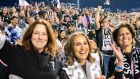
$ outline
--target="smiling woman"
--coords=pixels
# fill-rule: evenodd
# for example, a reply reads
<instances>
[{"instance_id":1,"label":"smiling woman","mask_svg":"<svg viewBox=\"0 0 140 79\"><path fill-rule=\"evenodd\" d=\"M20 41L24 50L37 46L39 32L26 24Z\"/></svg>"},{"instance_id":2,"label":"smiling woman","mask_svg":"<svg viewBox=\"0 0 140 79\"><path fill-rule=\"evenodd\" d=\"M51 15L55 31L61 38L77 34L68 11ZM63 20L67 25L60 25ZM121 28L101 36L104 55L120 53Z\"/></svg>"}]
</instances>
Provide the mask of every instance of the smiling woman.
<instances>
[{"instance_id":1,"label":"smiling woman","mask_svg":"<svg viewBox=\"0 0 140 79\"><path fill-rule=\"evenodd\" d=\"M139 79L140 77L140 49L135 47L134 40L138 41L136 37L136 33L132 25L128 24L120 24L120 25L116 27L116 28L113 32L113 39L119 48L116 49L112 44L112 47L114 48L112 48L114 52L117 57L118 61L118 65L117 63L116 68L117 72L119 69L123 69L120 71L123 73L120 75L125 75L122 77L118 77L120 79L128 78L129 79ZM118 76L114 77L116 78ZM136 43L138 43L137 41Z\"/></svg>"},{"instance_id":2,"label":"smiling woman","mask_svg":"<svg viewBox=\"0 0 140 79\"><path fill-rule=\"evenodd\" d=\"M105 79L105 76L101 76L101 70L99 65L94 62L95 60L93 57L92 59L91 52L92 54L91 50L91 46L90 46L88 37L83 33L79 32L75 32L77 33L74 33L71 35L70 36L66 42L65 47L65 52L69 54L70 58L70 60L68 62L68 68L72 73L71 75L72 79L93 79L97 78L98 79L97 77Z\"/></svg>"},{"instance_id":3,"label":"smiling woman","mask_svg":"<svg viewBox=\"0 0 140 79\"><path fill-rule=\"evenodd\" d=\"M22 44L23 42L23 45L27 51L32 51L30 50L35 49L39 52L42 52L44 49L45 47L45 50L49 53L51 53L54 57L55 55L55 45L56 43L55 38L52 27L50 26L52 25L48 24L50 23L44 20L38 20L36 21L31 25L30 26L25 33L23 39Z\"/></svg>"},{"instance_id":4,"label":"smiling woman","mask_svg":"<svg viewBox=\"0 0 140 79\"><path fill-rule=\"evenodd\" d=\"M31 41L34 47L34 49L39 50L37 51L42 52L43 51L45 46L46 46L48 39L48 35L47 34L45 25L41 24L37 24L32 34Z\"/></svg>"},{"instance_id":5,"label":"smiling woman","mask_svg":"<svg viewBox=\"0 0 140 79\"><path fill-rule=\"evenodd\" d=\"M10 73L9 78L10 79L46 79L55 79L59 77L62 73L62 67L64 67L64 65L58 61L55 57L55 51L56 42L52 27L51 26L49 22L42 20L38 20L34 22L29 26L29 27L25 33L22 41L23 45L22 46L18 45L14 45L10 43L4 37L2 33L0 33L0 59L8 65L9 73Z\"/></svg>"}]
</instances>

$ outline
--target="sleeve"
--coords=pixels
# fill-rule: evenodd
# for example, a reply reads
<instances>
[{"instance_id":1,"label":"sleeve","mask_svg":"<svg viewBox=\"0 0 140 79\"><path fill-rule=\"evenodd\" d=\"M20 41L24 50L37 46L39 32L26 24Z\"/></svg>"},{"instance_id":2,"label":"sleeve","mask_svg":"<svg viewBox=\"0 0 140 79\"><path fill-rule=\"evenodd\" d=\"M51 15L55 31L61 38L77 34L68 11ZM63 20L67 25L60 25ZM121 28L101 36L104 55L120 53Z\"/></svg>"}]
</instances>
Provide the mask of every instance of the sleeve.
<instances>
[{"instance_id":1,"label":"sleeve","mask_svg":"<svg viewBox=\"0 0 140 79\"><path fill-rule=\"evenodd\" d=\"M123 79L123 71L119 72L115 71L114 74L115 78L113 79Z\"/></svg>"},{"instance_id":2,"label":"sleeve","mask_svg":"<svg viewBox=\"0 0 140 79\"><path fill-rule=\"evenodd\" d=\"M5 41L5 36L1 34L1 31L0 34L0 48L1 50L4 45Z\"/></svg>"},{"instance_id":3,"label":"sleeve","mask_svg":"<svg viewBox=\"0 0 140 79\"><path fill-rule=\"evenodd\" d=\"M63 70L60 75L60 78L58 79L69 79L69 78L66 72Z\"/></svg>"},{"instance_id":4,"label":"sleeve","mask_svg":"<svg viewBox=\"0 0 140 79\"><path fill-rule=\"evenodd\" d=\"M16 32L12 26L9 28L8 29L11 34L10 38L11 36L11 42L15 43L16 41L16 39L20 39L20 37L19 37L17 32Z\"/></svg>"},{"instance_id":5,"label":"sleeve","mask_svg":"<svg viewBox=\"0 0 140 79\"><path fill-rule=\"evenodd\" d=\"M7 40L6 39L4 44L2 44L2 48L0 50L0 58L5 64L9 65L9 61L13 61L10 59L15 59L17 57L19 57L17 56L21 54L20 51L21 50L20 47L22 46L12 44ZM0 40L0 44L1 46L1 42Z\"/></svg>"},{"instance_id":6,"label":"sleeve","mask_svg":"<svg viewBox=\"0 0 140 79\"><path fill-rule=\"evenodd\" d=\"M9 32L10 32L14 39L19 39L21 37L19 37L17 32L16 32L12 26L9 28L8 27Z\"/></svg>"}]
</instances>

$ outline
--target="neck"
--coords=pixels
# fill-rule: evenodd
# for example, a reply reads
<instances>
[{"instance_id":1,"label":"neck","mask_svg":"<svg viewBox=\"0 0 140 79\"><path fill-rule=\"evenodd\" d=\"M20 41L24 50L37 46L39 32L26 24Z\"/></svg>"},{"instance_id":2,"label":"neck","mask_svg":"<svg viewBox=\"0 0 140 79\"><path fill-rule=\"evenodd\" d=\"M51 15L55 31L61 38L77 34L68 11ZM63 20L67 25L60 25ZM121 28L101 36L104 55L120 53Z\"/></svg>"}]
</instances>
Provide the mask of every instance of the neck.
<instances>
[{"instance_id":1,"label":"neck","mask_svg":"<svg viewBox=\"0 0 140 79\"><path fill-rule=\"evenodd\" d=\"M86 61L87 60L79 60L78 63L79 61L80 65L84 65Z\"/></svg>"},{"instance_id":2,"label":"neck","mask_svg":"<svg viewBox=\"0 0 140 79\"><path fill-rule=\"evenodd\" d=\"M39 49L33 48L36 50L40 53L45 49Z\"/></svg>"},{"instance_id":3,"label":"neck","mask_svg":"<svg viewBox=\"0 0 140 79\"><path fill-rule=\"evenodd\" d=\"M132 45L128 46L122 47L123 52L131 53L132 49Z\"/></svg>"},{"instance_id":4,"label":"neck","mask_svg":"<svg viewBox=\"0 0 140 79\"><path fill-rule=\"evenodd\" d=\"M103 26L104 29L109 29L109 26Z\"/></svg>"},{"instance_id":5,"label":"neck","mask_svg":"<svg viewBox=\"0 0 140 79\"><path fill-rule=\"evenodd\" d=\"M14 29L16 26L15 27L12 23L11 25Z\"/></svg>"}]
</instances>

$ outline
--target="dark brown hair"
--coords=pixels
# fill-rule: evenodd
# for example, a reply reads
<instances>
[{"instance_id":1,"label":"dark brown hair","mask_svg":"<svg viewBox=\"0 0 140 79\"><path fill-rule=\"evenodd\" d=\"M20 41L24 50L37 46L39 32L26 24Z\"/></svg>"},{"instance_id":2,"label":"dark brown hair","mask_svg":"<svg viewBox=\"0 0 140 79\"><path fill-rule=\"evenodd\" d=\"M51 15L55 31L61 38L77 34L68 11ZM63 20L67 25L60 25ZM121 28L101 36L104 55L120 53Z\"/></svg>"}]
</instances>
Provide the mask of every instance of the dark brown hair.
<instances>
[{"instance_id":1,"label":"dark brown hair","mask_svg":"<svg viewBox=\"0 0 140 79\"><path fill-rule=\"evenodd\" d=\"M136 31L134 30L134 26L131 24L123 23L117 26L116 27L113 32L112 35L114 42L115 40L116 45L120 46L119 45L117 41L118 33L120 29L124 27L128 28L128 29L132 35L132 39L133 37L134 39L138 44L139 42L136 36Z\"/></svg>"}]
</instances>

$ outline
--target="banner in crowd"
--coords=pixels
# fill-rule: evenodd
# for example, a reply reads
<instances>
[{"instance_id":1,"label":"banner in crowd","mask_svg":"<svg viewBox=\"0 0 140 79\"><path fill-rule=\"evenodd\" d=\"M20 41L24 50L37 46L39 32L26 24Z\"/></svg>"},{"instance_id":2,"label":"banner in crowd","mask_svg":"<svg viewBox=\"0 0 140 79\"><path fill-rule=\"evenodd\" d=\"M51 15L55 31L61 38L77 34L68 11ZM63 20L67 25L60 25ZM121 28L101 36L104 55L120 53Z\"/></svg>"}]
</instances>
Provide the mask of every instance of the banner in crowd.
<instances>
[{"instance_id":1,"label":"banner in crowd","mask_svg":"<svg viewBox=\"0 0 140 79\"><path fill-rule=\"evenodd\" d=\"M27 1L23 0L19 0L19 5L22 6L30 6L30 5Z\"/></svg>"},{"instance_id":2,"label":"banner in crowd","mask_svg":"<svg viewBox=\"0 0 140 79\"><path fill-rule=\"evenodd\" d=\"M56 0L57 6L57 8L61 8L60 1L58 0Z\"/></svg>"}]
</instances>

